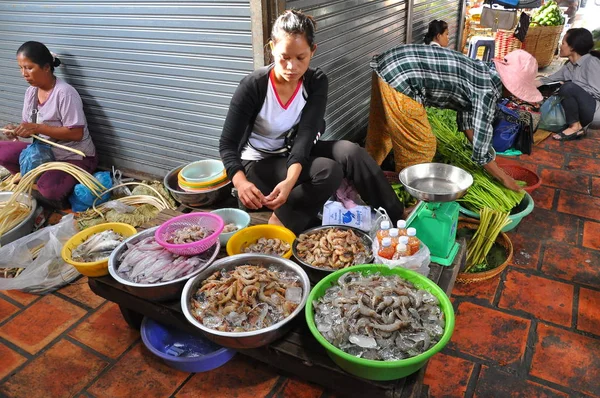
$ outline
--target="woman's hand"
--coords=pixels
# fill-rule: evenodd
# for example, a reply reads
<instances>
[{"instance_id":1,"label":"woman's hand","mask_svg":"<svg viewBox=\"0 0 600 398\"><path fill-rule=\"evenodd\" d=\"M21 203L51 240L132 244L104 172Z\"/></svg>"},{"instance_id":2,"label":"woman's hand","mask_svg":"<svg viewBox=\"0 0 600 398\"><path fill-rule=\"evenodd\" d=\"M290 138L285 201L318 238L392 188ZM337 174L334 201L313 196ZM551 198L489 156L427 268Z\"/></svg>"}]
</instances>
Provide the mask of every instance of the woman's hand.
<instances>
[{"instance_id":1,"label":"woman's hand","mask_svg":"<svg viewBox=\"0 0 600 398\"><path fill-rule=\"evenodd\" d=\"M273 190L269 195L265 197L264 205L270 209L275 210L282 206L287 200L289 195L295 184L295 182L287 180L284 180L275 186Z\"/></svg>"},{"instance_id":2,"label":"woman's hand","mask_svg":"<svg viewBox=\"0 0 600 398\"><path fill-rule=\"evenodd\" d=\"M507 188L512 190L518 192L522 191L522 187L517 184L516 181L503 170L500 168L495 160L494 160L483 166L486 171L499 181Z\"/></svg>"},{"instance_id":3,"label":"woman's hand","mask_svg":"<svg viewBox=\"0 0 600 398\"><path fill-rule=\"evenodd\" d=\"M233 178L232 181L234 185L238 192L238 196L244 206L250 209L255 210L262 208L265 198L261 191L251 182L247 180L245 175L242 171L238 171Z\"/></svg>"},{"instance_id":4,"label":"woman's hand","mask_svg":"<svg viewBox=\"0 0 600 398\"><path fill-rule=\"evenodd\" d=\"M17 127L16 125L12 124L6 124L8 125L4 126L4 133L7 138L11 139L15 139L16 137L14 131Z\"/></svg>"},{"instance_id":5,"label":"woman's hand","mask_svg":"<svg viewBox=\"0 0 600 398\"><path fill-rule=\"evenodd\" d=\"M36 134L37 130L39 129L39 125L35 123L22 123L14 129L14 134L19 137L24 138L28 138L32 136L30 135Z\"/></svg>"}]
</instances>

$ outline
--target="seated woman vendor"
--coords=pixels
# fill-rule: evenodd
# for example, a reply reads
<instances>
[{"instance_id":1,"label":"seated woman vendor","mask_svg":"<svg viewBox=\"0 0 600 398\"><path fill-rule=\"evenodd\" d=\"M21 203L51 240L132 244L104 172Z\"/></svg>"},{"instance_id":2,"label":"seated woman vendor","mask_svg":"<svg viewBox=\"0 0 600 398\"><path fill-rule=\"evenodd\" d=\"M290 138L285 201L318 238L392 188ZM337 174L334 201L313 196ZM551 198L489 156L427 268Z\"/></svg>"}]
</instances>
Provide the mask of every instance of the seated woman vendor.
<instances>
[{"instance_id":1,"label":"seated woman vendor","mask_svg":"<svg viewBox=\"0 0 600 398\"><path fill-rule=\"evenodd\" d=\"M432 161L436 150L436 139L429 124L425 106L456 110L458 126L467 135L473 146L472 159L483 167L506 187L516 191L521 189L518 184L497 165L492 150L493 123L497 102L506 91L525 101L538 103L542 98L533 81L537 73L537 62L534 57L522 50L513 51L502 60L496 60L489 64L469 58L458 52L435 46L417 45L402 45L373 58L371 65L374 69L371 99L371 108L367 136L366 149L380 165L393 147L397 172L408 166Z\"/></svg>"},{"instance_id":2,"label":"seated woman vendor","mask_svg":"<svg viewBox=\"0 0 600 398\"><path fill-rule=\"evenodd\" d=\"M393 220L403 217L403 207L379 167L364 149L349 141L318 141L319 136L323 133L328 87L328 78L321 70L308 67L317 47L314 41L315 23L312 18L297 11L287 11L274 22L270 44L275 63L252 72L242 80L233 96L220 140L220 153L229 177L238 191L239 200L249 209L267 208L274 211L268 223L284 225L296 233L306 229L330 196L335 193L344 177L353 183L363 199L373 207L384 207Z\"/></svg>"},{"instance_id":3,"label":"seated woman vendor","mask_svg":"<svg viewBox=\"0 0 600 398\"><path fill-rule=\"evenodd\" d=\"M84 152L85 157L64 149L52 147L52 153L55 161L66 162L79 166L89 172L93 172L97 165L95 148L89 133L81 99L76 90L70 85L54 75L54 68L60 65L60 60L52 55L46 46L38 42L30 41L23 44L17 51L17 60L22 76L30 86L26 91L22 115L22 123L18 125L7 125L4 130L10 141L0 142L0 164L14 174L20 171L19 155L30 143L19 141L19 138L30 138L34 134L53 142ZM41 175L37 183L38 192L51 204L58 206L64 203L76 183L72 176L59 170L50 170Z\"/></svg>"},{"instance_id":4,"label":"seated woman vendor","mask_svg":"<svg viewBox=\"0 0 600 398\"><path fill-rule=\"evenodd\" d=\"M434 20L429 23L428 30L424 38L424 43L428 45L436 46L445 48L448 47L449 41L449 30L448 25L445 21L441 20Z\"/></svg>"},{"instance_id":5,"label":"seated woman vendor","mask_svg":"<svg viewBox=\"0 0 600 398\"><path fill-rule=\"evenodd\" d=\"M568 127L564 130L554 135L553 139L565 141L581 138L585 135L587 126L594 120L594 116L600 112L600 52L592 50L594 43L592 33L585 28L574 28L567 31L560 47L560 56L569 59L562 68L552 75L536 80L536 86L546 85L555 82L562 83L557 95L563 98L561 103L565 113L565 117Z\"/></svg>"}]
</instances>

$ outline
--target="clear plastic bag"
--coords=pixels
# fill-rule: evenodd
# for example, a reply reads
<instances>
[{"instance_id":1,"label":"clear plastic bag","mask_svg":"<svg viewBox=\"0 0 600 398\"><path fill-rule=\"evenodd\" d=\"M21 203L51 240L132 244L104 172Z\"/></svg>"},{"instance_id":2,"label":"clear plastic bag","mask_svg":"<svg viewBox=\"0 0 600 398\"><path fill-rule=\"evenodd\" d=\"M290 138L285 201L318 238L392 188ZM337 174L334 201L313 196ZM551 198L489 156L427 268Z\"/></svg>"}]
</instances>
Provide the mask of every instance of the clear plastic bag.
<instances>
[{"instance_id":1,"label":"clear plastic bag","mask_svg":"<svg viewBox=\"0 0 600 398\"><path fill-rule=\"evenodd\" d=\"M376 240L376 236L377 232L380 228L381 222L386 220L392 222L385 209L381 207L373 210L374 214L372 214L371 219L372 220L371 227L369 235L374 240Z\"/></svg>"},{"instance_id":2,"label":"clear plastic bag","mask_svg":"<svg viewBox=\"0 0 600 398\"><path fill-rule=\"evenodd\" d=\"M429 265L431 261L430 257L430 252L428 248L425 244L421 243L421 246L418 252L411 256L402 257L397 260L389 260L378 256L377 254L379 250L379 244L377 239L373 239L373 243L372 247L374 258L373 264L383 264L391 268L400 267L418 272L422 275L428 276L430 269Z\"/></svg>"},{"instance_id":3,"label":"clear plastic bag","mask_svg":"<svg viewBox=\"0 0 600 398\"><path fill-rule=\"evenodd\" d=\"M25 268L16 278L0 278L0 290L19 290L30 293L43 294L51 292L72 281L80 275L76 269L62 260L61 253L63 245L74 235L78 232L76 228L73 215L71 214L64 217L58 224L41 229L0 248L0 268ZM41 245L44 245L36 256L32 253Z\"/></svg>"}]
</instances>

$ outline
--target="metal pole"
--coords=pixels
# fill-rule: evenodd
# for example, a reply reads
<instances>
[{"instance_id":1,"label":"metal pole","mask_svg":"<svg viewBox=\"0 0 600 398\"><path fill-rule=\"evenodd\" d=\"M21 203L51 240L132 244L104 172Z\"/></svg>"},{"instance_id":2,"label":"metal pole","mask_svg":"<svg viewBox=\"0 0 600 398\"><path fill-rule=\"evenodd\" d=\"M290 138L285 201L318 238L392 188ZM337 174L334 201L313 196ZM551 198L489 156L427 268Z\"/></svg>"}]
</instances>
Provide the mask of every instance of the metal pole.
<instances>
[{"instance_id":1,"label":"metal pole","mask_svg":"<svg viewBox=\"0 0 600 398\"><path fill-rule=\"evenodd\" d=\"M411 44L412 42L412 34L413 16L414 0L407 0L406 11L406 23L405 44Z\"/></svg>"},{"instance_id":2,"label":"metal pole","mask_svg":"<svg viewBox=\"0 0 600 398\"><path fill-rule=\"evenodd\" d=\"M466 6L467 2L466 0L462 0L460 3L460 8L459 6L460 11L459 16L457 37L457 41L455 45L455 49L461 53L463 49L461 47L464 34L465 23L466 15Z\"/></svg>"}]
</instances>

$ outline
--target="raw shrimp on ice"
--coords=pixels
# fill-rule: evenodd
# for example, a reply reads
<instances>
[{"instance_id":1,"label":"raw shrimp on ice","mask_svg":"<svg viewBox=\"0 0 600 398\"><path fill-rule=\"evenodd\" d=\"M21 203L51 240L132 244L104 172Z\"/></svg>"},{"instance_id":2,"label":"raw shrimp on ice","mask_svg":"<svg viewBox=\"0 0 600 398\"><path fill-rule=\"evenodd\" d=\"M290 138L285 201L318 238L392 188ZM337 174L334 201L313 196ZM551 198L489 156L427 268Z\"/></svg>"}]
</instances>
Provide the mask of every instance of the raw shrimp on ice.
<instances>
[{"instance_id":1,"label":"raw shrimp on ice","mask_svg":"<svg viewBox=\"0 0 600 398\"><path fill-rule=\"evenodd\" d=\"M79 262L93 262L108 258L114 249L124 240L124 236L110 229L99 233L94 234L78 246L72 251L72 260Z\"/></svg>"},{"instance_id":2,"label":"raw shrimp on ice","mask_svg":"<svg viewBox=\"0 0 600 398\"><path fill-rule=\"evenodd\" d=\"M183 244L192 243L200 240L212 234L213 232L201 226L197 225L192 225L176 230L165 240L169 243L174 244Z\"/></svg>"},{"instance_id":3,"label":"raw shrimp on ice","mask_svg":"<svg viewBox=\"0 0 600 398\"><path fill-rule=\"evenodd\" d=\"M278 239L268 239L264 237L260 237L256 242L249 245L243 249L243 253L257 253L268 254L277 256L281 257L290 250L291 246L290 244L282 240Z\"/></svg>"},{"instance_id":4,"label":"raw shrimp on ice","mask_svg":"<svg viewBox=\"0 0 600 398\"><path fill-rule=\"evenodd\" d=\"M226 225L225 226L222 232L223 233L230 233L238 230L239 229L235 223L230 223Z\"/></svg>"},{"instance_id":5,"label":"raw shrimp on ice","mask_svg":"<svg viewBox=\"0 0 600 398\"><path fill-rule=\"evenodd\" d=\"M294 272L279 270L275 267L266 267L254 265L241 265L230 271L222 270L216 271L201 283L201 287L192 295L191 301L192 315L205 326L209 328L227 332L240 332L257 330L268 327L290 316L302 301L303 291L300 279Z\"/></svg>"},{"instance_id":6,"label":"raw shrimp on ice","mask_svg":"<svg viewBox=\"0 0 600 398\"><path fill-rule=\"evenodd\" d=\"M360 237L351 230L332 227L320 230L307 234L300 234L298 237L298 243L296 247L296 251L301 260L315 267L334 269L341 269L358 264L365 263L371 255L370 248L365 245Z\"/></svg>"},{"instance_id":7,"label":"raw shrimp on ice","mask_svg":"<svg viewBox=\"0 0 600 398\"><path fill-rule=\"evenodd\" d=\"M443 335L445 326L445 319L437 298L427 291L417 288L411 283L395 275L383 276L378 273L363 275L357 272L349 272L339 278L337 285L330 287L323 296L313 302L315 314L315 323L319 331L329 342L347 353L367 359L389 361L404 359L419 355L435 345Z\"/></svg>"}]
</instances>

